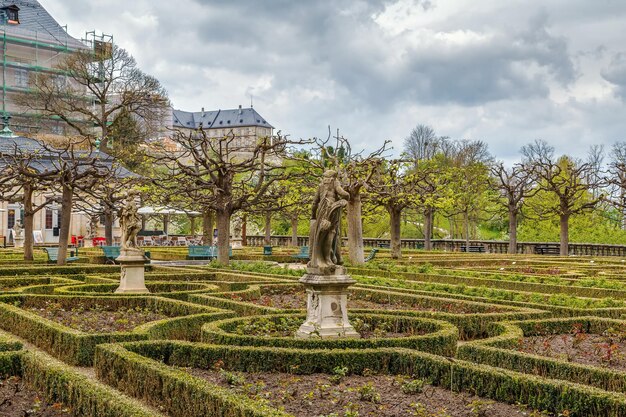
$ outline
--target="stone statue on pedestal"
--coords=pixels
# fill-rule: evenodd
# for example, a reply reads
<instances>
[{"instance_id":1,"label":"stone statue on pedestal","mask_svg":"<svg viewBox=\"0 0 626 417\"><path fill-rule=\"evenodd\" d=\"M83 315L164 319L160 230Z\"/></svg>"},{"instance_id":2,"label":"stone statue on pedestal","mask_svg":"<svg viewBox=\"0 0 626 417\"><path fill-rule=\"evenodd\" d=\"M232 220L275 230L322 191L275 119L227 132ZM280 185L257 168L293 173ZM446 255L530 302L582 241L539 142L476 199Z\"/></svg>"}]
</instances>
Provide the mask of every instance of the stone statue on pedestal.
<instances>
[{"instance_id":1,"label":"stone statue on pedestal","mask_svg":"<svg viewBox=\"0 0 626 417\"><path fill-rule=\"evenodd\" d=\"M325 172L321 183L318 189L314 200L312 213L309 248L310 260L307 266L307 273L299 281L305 286L307 295L307 318L295 335L300 338L318 337L323 338L356 338L361 337L351 325L348 319L347 302L347 288L356 282L345 273L341 255L341 237L339 231L342 208L347 205L349 194L342 188L336 171L329 170Z\"/></svg>"},{"instance_id":2,"label":"stone statue on pedestal","mask_svg":"<svg viewBox=\"0 0 626 417\"><path fill-rule=\"evenodd\" d=\"M141 220L135 200L137 194L130 192L121 211L120 218L120 224L122 231L122 235L120 255L116 260L121 264L121 274L120 285L115 292L118 293L147 293L149 292L145 285L145 260L144 251L138 247L137 236L141 228Z\"/></svg>"},{"instance_id":3,"label":"stone statue on pedestal","mask_svg":"<svg viewBox=\"0 0 626 417\"><path fill-rule=\"evenodd\" d=\"M13 238L14 246L20 248L24 246L24 229L23 227L20 219L16 219L13 228L12 227L13 233Z\"/></svg>"},{"instance_id":4,"label":"stone statue on pedestal","mask_svg":"<svg viewBox=\"0 0 626 417\"><path fill-rule=\"evenodd\" d=\"M92 239L96 237L97 235L99 219L95 216L92 216L86 226L86 234L85 238L88 239Z\"/></svg>"}]
</instances>

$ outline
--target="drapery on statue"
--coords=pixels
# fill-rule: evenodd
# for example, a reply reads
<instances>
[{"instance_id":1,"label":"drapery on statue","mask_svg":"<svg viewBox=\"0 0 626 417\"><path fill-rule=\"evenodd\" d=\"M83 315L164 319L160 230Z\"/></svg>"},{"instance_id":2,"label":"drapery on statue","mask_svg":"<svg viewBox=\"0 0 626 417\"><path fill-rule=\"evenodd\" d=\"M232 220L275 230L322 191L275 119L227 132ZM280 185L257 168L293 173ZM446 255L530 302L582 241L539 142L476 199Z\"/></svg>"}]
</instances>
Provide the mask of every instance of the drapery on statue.
<instances>
[{"instance_id":1,"label":"drapery on statue","mask_svg":"<svg viewBox=\"0 0 626 417\"><path fill-rule=\"evenodd\" d=\"M135 193L129 193L126 199L125 205L122 209L120 219L120 224L122 232L121 246L122 250L134 249L138 249L137 236L141 228L141 221L135 199Z\"/></svg>"},{"instance_id":2,"label":"drapery on statue","mask_svg":"<svg viewBox=\"0 0 626 417\"><path fill-rule=\"evenodd\" d=\"M318 189L313 203L312 212L310 240L310 261L307 265L313 272L325 275L335 273L336 266L343 264L341 257L339 229L341 217L341 209L347 205L349 194L342 188L335 170L324 171L322 182Z\"/></svg>"}]
</instances>

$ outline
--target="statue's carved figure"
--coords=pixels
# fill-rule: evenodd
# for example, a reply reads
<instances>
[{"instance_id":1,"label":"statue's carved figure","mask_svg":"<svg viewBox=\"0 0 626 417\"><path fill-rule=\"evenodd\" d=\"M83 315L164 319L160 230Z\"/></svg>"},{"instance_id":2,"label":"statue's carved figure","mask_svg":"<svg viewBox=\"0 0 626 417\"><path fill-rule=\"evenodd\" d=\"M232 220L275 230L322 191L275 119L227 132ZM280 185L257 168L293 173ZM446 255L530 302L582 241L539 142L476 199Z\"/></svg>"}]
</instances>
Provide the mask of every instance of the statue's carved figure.
<instances>
[{"instance_id":1,"label":"statue's carved figure","mask_svg":"<svg viewBox=\"0 0 626 417\"><path fill-rule=\"evenodd\" d=\"M232 223L232 231L233 239L241 239L242 237L243 223L241 217L237 216L233 218Z\"/></svg>"},{"instance_id":2,"label":"statue's carved figure","mask_svg":"<svg viewBox=\"0 0 626 417\"><path fill-rule=\"evenodd\" d=\"M138 213L138 209L135 200L135 195L131 193L127 198L124 206L122 209L120 219L120 224L122 231L122 235L121 246L122 250L133 249L138 249L137 236L141 228L141 219Z\"/></svg>"},{"instance_id":3,"label":"statue's carved figure","mask_svg":"<svg viewBox=\"0 0 626 417\"><path fill-rule=\"evenodd\" d=\"M341 217L341 209L347 205L349 194L342 188L336 171L330 170L325 172L313 202L310 241L310 258L309 267L322 274L331 274L335 272L336 266L343 264L341 257L339 229Z\"/></svg>"},{"instance_id":4,"label":"statue's carved figure","mask_svg":"<svg viewBox=\"0 0 626 417\"><path fill-rule=\"evenodd\" d=\"M95 238L97 234L99 221L98 217L94 216L92 216L86 226L86 238L91 239Z\"/></svg>"},{"instance_id":5,"label":"statue's carved figure","mask_svg":"<svg viewBox=\"0 0 626 417\"><path fill-rule=\"evenodd\" d=\"M14 239L22 239L23 237L23 233L24 229L23 227L20 219L16 219L13 228L13 233Z\"/></svg>"}]
</instances>

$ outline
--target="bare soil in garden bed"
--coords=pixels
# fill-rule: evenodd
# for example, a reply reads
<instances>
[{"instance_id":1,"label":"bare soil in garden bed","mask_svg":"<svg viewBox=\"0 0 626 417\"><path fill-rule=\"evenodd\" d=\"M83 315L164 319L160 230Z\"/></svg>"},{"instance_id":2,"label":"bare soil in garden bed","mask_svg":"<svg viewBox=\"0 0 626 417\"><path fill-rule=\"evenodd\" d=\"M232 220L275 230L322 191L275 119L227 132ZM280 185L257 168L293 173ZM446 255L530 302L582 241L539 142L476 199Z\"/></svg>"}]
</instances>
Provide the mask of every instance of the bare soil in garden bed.
<instances>
[{"instance_id":1,"label":"bare soil in garden bed","mask_svg":"<svg viewBox=\"0 0 626 417\"><path fill-rule=\"evenodd\" d=\"M602 334L576 333L526 337L520 341L518 350L522 352L564 360L570 362L603 367L608 367L615 370L626 371L626 339L622 339L625 335L617 335L608 333Z\"/></svg>"},{"instance_id":2,"label":"bare soil in garden bed","mask_svg":"<svg viewBox=\"0 0 626 417\"><path fill-rule=\"evenodd\" d=\"M460 304L452 303L442 306L436 308L432 307L420 306L417 302L413 303L404 301L389 299L388 302L379 302L372 300L365 299L350 292L348 295L348 307L351 309L363 309L377 311L406 310L437 312L442 312L454 314L466 314L477 313L471 307ZM258 298L247 300L250 302L259 305L281 309L306 309L306 294L304 290L300 288L286 288L284 289L274 289ZM501 311L502 309L498 307L492 307L480 312L488 313Z\"/></svg>"},{"instance_id":3,"label":"bare soil in garden bed","mask_svg":"<svg viewBox=\"0 0 626 417\"><path fill-rule=\"evenodd\" d=\"M465 393L458 393L424 384L409 377L381 375L365 376L345 376L320 374L306 375L296 375L280 373L243 373L214 370L184 369L194 376L257 400L266 400L274 407L283 409L287 412L299 417L342 416L348 415L389 417L410 416L437 417L468 417L473 416L496 417L511 417L528 415L520 407L492 401Z\"/></svg>"},{"instance_id":4,"label":"bare soil in garden bed","mask_svg":"<svg viewBox=\"0 0 626 417\"><path fill-rule=\"evenodd\" d=\"M66 417L71 415L70 410L62 404L47 402L35 391L26 386L20 378L16 377L11 377L7 379L0 379L0 417L58 417L62 416Z\"/></svg>"},{"instance_id":5,"label":"bare soil in garden bed","mask_svg":"<svg viewBox=\"0 0 626 417\"><path fill-rule=\"evenodd\" d=\"M160 311L141 307L112 309L105 305L89 307L78 305L72 309L67 309L60 305L52 302L46 302L44 305L36 307L30 307L26 310L40 316L76 330L88 333L126 332L131 331L138 326L150 322L164 319L170 317Z\"/></svg>"}]
</instances>

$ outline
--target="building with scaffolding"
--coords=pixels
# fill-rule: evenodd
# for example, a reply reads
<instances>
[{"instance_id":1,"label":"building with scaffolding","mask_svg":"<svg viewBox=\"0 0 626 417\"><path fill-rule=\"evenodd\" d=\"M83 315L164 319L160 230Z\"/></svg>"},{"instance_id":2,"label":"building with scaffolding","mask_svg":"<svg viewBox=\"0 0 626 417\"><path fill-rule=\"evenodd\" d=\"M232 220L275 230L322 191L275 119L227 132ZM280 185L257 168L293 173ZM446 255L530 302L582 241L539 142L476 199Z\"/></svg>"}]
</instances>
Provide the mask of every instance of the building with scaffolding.
<instances>
[{"instance_id":1,"label":"building with scaffolding","mask_svg":"<svg viewBox=\"0 0 626 417\"><path fill-rule=\"evenodd\" d=\"M23 133L48 133L61 135L65 134L65 124L53 118L46 118L19 107L14 101L15 95L28 89L31 74L39 72L57 74L61 81L65 75L54 67L69 54L92 46L69 35L65 27L61 26L43 7L37 0L18 0L4 1L0 0L0 40L3 54L1 63L2 69L2 113L13 116L12 127L15 131ZM94 33L92 45L97 41Z\"/></svg>"}]
</instances>

